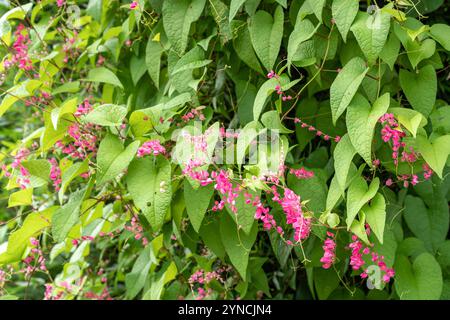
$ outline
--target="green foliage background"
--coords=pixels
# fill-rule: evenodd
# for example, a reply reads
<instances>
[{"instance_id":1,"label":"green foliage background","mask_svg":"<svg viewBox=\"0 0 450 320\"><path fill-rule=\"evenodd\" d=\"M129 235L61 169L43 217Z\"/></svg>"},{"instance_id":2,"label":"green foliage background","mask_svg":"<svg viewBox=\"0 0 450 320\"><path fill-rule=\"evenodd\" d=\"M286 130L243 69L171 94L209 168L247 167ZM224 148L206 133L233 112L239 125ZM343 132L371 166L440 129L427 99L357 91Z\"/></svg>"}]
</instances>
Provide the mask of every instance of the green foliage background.
<instances>
[{"instance_id":1,"label":"green foliage background","mask_svg":"<svg viewBox=\"0 0 450 320\"><path fill-rule=\"evenodd\" d=\"M450 125L449 53L450 49L449 3L443 1L263 0L140 0L132 10L128 1L109 0L67 1L60 7L54 0L43 0L38 3L0 1L0 50L4 61L10 57L16 28L20 22L30 28L29 52L37 78L22 70L0 68L2 78L0 110L0 163L9 166L20 148L26 147L34 150L26 159L32 186L24 190L3 174L0 185L0 267L8 273L7 282L0 281L0 299L43 299L45 284L49 284L66 299L99 298L105 290L112 299L196 299L198 287L190 285L188 279L198 269L210 272L223 268L222 279L205 284L209 299L424 299L450 299L449 179ZM182 175L181 168L160 155L137 159L136 152L143 142L153 138L167 144L176 126L166 119L177 119L200 105L205 116L202 129L218 129L219 123L230 129L261 127L281 130L288 151L285 161L290 168L304 167L314 172L312 179L298 180L290 174L281 182L301 197L305 211L320 222L301 245L289 246L274 230L267 232L253 217L254 211L239 198L237 217L227 208L217 213L210 210L220 194L211 187L200 187ZM90 154L85 161L70 158L55 148L56 141L72 142L68 129L78 105L89 96L95 108L83 121L97 124L98 152ZM395 271L394 280L374 290L349 266L351 233L373 247ZM407 144L422 155L416 164L393 164L391 150L381 139L378 118L388 111L395 115L405 133ZM47 262L47 272L34 271L31 279L18 272L31 249L30 237L38 238ZM321 264L326 229L337 231L336 263L326 271ZM250 191L263 194L268 185L244 180L259 172L259 167L226 166L242 177ZM407 187L397 178L403 174L422 174L424 162L434 171L432 178ZM56 157L62 172L62 189L56 192L50 180L50 165L45 159ZM144 246L127 228L134 213L138 216L149 244ZM292 121L296 117L332 137L343 137L339 142L325 140ZM273 216L286 228L282 207L266 197ZM44 92L51 94L50 102L26 105L25 101ZM284 101L274 91L277 84L294 99ZM74 35L78 31L67 62L65 46ZM73 239L96 237L74 247ZM367 222L373 230L368 239L363 227ZM273 69L281 78L266 79ZM372 165L374 158L382 162L377 168ZM391 186L384 185L389 177L395 181ZM69 283L73 289L67 290L63 283ZM90 178L80 176L89 170ZM101 237L99 232L115 236Z\"/></svg>"}]
</instances>

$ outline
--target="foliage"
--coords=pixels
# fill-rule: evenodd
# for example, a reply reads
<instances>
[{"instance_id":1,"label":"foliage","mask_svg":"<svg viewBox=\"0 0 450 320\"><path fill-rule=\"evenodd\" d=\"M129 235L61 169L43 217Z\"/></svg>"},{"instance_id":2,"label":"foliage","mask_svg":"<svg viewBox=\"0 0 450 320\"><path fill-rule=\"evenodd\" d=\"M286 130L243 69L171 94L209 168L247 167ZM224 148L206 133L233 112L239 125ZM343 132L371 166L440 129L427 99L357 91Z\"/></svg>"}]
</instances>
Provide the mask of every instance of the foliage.
<instances>
[{"instance_id":1,"label":"foliage","mask_svg":"<svg viewBox=\"0 0 450 320\"><path fill-rule=\"evenodd\" d=\"M450 299L449 176L450 131L449 76L450 27L445 20L450 7L442 1L270 0L106 0L44 0L25 3L0 1L1 64L0 145L0 299L429 299Z\"/></svg>"}]
</instances>

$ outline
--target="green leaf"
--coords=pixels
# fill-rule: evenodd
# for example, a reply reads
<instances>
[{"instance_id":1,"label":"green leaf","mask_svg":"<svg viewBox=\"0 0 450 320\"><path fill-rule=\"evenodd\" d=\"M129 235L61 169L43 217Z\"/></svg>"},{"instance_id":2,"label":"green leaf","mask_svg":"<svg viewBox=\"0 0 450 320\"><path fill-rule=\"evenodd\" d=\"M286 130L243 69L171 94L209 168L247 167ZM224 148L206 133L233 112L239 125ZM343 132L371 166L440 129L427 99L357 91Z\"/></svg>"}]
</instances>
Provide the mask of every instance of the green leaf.
<instances>
[{"instance_id":1,"label":"green leaf","mask_svg":"<svg viewBox=\"0 0 450 320\"><path fill-rule=\"evenodd\" d=\"M195 69L203 67L207 65L213 61L211 60L202 60L200 61L196 61L183 64L177 64L172 72L172 75L176 74L183 71Z\"/></svg>"},{"instance_id":2,"label":"green leaf","mask_svg":"<svg viewBox=\"0 0 450 320\"><path fill-rule=\"evenodd\" d=\"M386 43L379 55L382 60L388 65L391 70L394 70L394 65L398 57L400 49L400 42L398 38L396 37L395 33L390 33Z\"/></svg>"},{"instance_id":3,"label":"green leaf","mask_svg":"<svg viewBox=\"0 0 450 320\"><path fill-rule=\"evenodd\" d=\"M386 42L389 33L390 25L390 15L380 10L376 10L374 14L370 15L364 12L359 12L356 19L351 28L351 30L355 36L355 37L370 65L375 63Z\"/></svg>"},{"instance_id":4,"label":"green leaf","mask_svg":"<svg viewBox=\"0 0 450 320\"><path fill-rule=\"evenodd\" d=\"M421 113L411 109L403 108L390 108L388 112L392 112L402 126L404 126L415 138L418 129L423 127L428 123L427 119Z\"/></svg>"},{"instance_id":5,"label":"green leaf","mask_svg":"<svg viewBox=\"0 0 450 320\"><path fill-rule=\"evenodd\" d=\"M133 159L139 147L140 143L138 140L133 142L125 148L118 137L108 133L101 142L98 150L97 161L98 170L97 173L97 184L101 185L116 177L124 170L125 170Z\"/></svg>"},{"instance_id":6,"label":"green leaf","mask_svg":"<svg viewBox=\"0 0 450 320\"><path fill-rule=\"evenodd\" d=\"M412 107L416 110L420 112L426 117L428 117L432 110L435 103L437 88L437 79L435 70L431 65L427 65L420 69L417 73L408 71L400 68L399 79L401 87Z\"/></svg>"},{"instance_id":7,"label":"green leaf","mask_svg":"<svg viewBox=\"0 0 450 320\"><path fill-rule=\"evenodd\" d=\"M51 164L46 160L40 159L38 160L30 160L24 161L20 164L27 169L30 175L29 180L30 178L30 183L33 188L36 188L47 184L49 180Z\"/></svg>"},{"instance_id":8,"label":"green leaf","mask_svg":"<svg viewBox=\"0 0 450 320\"><path fill-rule=\"evenodd\" d=\"M163 52L163 48L159 40L154 39L153 34L149 38L146 47L146 52L145 61L147 68L147 70L155 86L159 89L160 68L161 62L161 56Z\"/></svg>"},{"instance_id":9,"label":"green leaf","mask_svg":"<svg viewBox=\"0 0 450 320\"><path fill-rule=\"evenodd\" d=\"M95 124L102 126L120 126L127 113L127 109L125 105L104 104L97 107L83 117L83 121Z\"/></svg>"},{"instance_id":10,"label":"green leaf","mask_svg":"<svg viewBox=\"0 0 450 320\"><path fill-rule=\"evenodd\" d=\"M372 200L370 204L371 205L367 204L360 210L365 214L366 220L369 225L381 244L383 244L384 231L386 218L386 205L384 197L378 192Z\"/></svg>"},{"instance_id":11,"label":"green leaf","mask_svg":"<svg viewBox=\"0 0 450 320\"><path fill-rule=\"evenodd\" d=\"M372 161L371 150L375 127L379 118L388 110L390 102L390 97L389 93L385 93L375 101L372 107L370 105L368 101L360 94L356 94L348 107L346 117L346 121L349 137L354 148L358 152L368 165L372 167Z\"/></svg>"},{"instance_id":12,"label":"green leaf","mask_svg":"<svg viewBox=\"0 0 450 320\"><path fill-rule=\"evenodd\" d=\"M405 47L407 54L413 68L416 68L418 64L422 61L431 57L435 53L436 45L435 41L431 39L425 39L422 43L417 40L413 41L408 38L407 43L406 41Z\"/></svg>"},{"instance_id":13,"label":"green leaf","mask_svg":"<svg viewBox=\"0 0 450 320\"><path fill-rule=\"evenodd\" d=\"M129 166L126 180L129 192L135 204L143 213L149 222L152 228L155 232L160 230L164 222L164 217L169 209L172 196L171 179L171 166L169 161L162 157L158 157L155 162L151 157L142 158L134 160Z\"/></svg>"},{"instance_id":14,"label":"green leaf","mask_svg":"<svg viewBox=\"0 0 450 320\"><path fill-rule=\"evenodd\" d=\"M144 65L145 61L145 57L138 57L135 55L133 55L130 60L130 67L129 69L130 71L133 84L134 84L135 86L145 73L146 69L142 67Z\"/></svg>"},{"instance_id":15,"label":"green leaf","mask_svg":"<svg viewBox=\"0 0 450 320\"><path fill-rule=\"evenodd\" d=\"M359 8L359 0L334 0L332 3L332 16L335 21L337 27L342 36L345 43L346 41L348 32L358 12Z\"/></svg>"},{"instance_id":16,"label":"green leaf","mask_svg":"<svg viewBox=\"0 0 450 320\"><path fill-rule=\"evenodd\" d=\"M326 207L326 200L328 188L324 180L320 175L321 171L318 169L314 171L315 175L311 178L303 180L304 179L299 179L293 175L288 175L288 186L303 200L308 200L308 203L306 205L308 209L314 212L323 212Z\"/></svg>"},{"instance_id":17,"label":"green leaf","mask_svg":"<svg viewBox=\"0 0 450 320\"><path fill-rule=\"evenodd\" d=\"M32 204L32 200L33 190L32 188L27 188L29 189L25 189L17 191L13 193L9 196L8 204L8 208L18 206L27 206Z\"/></svg>"},{"instance_id":18,"label":"green leaf","mask_svg":"<svg viewBox=\"0 0 450 320\"><path fill-rule=\"evenodd\" d=\"M238 11L245 2L247 0L231 0L230 7L229 17L229 21L232 21L235 16L236 15Z\"/></svg>"},{"instance_id":19,"label":"green leaf","mask_svg":"<svg viewBox=\"0 0 450 320\"><path fill-rule=\"evenodd\" d=\"M279 115L277 111L276 110L272 110L267 112L262 115L261 120L262 124L266 127L265 128L273 130L277 130L281 133L292 133L293 131L286 128L282 123Z\"/></svg>"},{"instance_id":20,"label":"green leaf","mask_svg":"<svg viewBox=\"0 0 450 320\"><path fill-rule=\"evenodd\" d=\"M356 153L356 151L351 143L348 133L342 137L340 141L337 145L334 151L334 160L335 176L342 193L344 192L346 185L346 181L350 168L352 160Z\"/></svg>"},{"instance_id":21,"label":"green leaf","mask_svg":"<svg viewBox=\"0 0 450 320\"><path fill-rule=\"evenodd\" d=\"M287 77L280 77L280 80L273 78L267 80L263 84L259 89L255 98L253 106L253 119L258 120L266 104L268 96L269 96L275 91L275 87L281 82L281 86L285 85L288 81Z\"/></svg>"},{"instance_id":22,"label":"green leaf","mask_svg":"<svg viewBox=\"0 0 450 320\"><path fill-rule=\"evenodd\" d=\"M319 21L322 21L322 14L323 8L325 4L326 0L306 0L306 2L305 2L310 8L313 12Z\"/></svg>"},{"instance_id":23,"label":"green leaf","mask_svg":"<svg viewBox=\"0 0 450 320\"><path fill-rule=\"evenodd\" d=\"M54 95L62 93L74 93L79 91L80 87L80 82L78 81L75 81L71 82L67 82L58 87L52 91L53 96Z\"/></svg>"},{"instance_id":24,"label":"green leaf","mask_svg":"<svg viewBox=\"0 0 450 320\"><path fill-rule=\"evenodd\" d=\"M22 100L22 99L33 95L35 90L41 86L43 82L36 80L27 80L12 87L4 93L4 90L0 93L5 95L4 96L0 104L0 117L16 102Z\"/></svg>"},{"instance_id":25,"label":"green leaf","mask_svg":"<svg viewBox=\"0 0 450 320\"><path fill-rule=\"evenodd\" d=\"M249 258L249 254L254 242L255 242L258 230L257 224L254 224L252 229L249 235L247 235L242 231L238 230L238 227L229 214L222 214L220 224L220 234L221 238L231 262L243 279L246 279L247 273L247 267Z\"/></svg>"},{"instance_id":26,"label":"green leaf","mask_svg":"<svg viewBox=\"0 0 450 320\"><path fill-rule=\"evenodd\" d=\"M152 274L153 277L151 286L149 290L143 295L143 300L149 299L150 300L160 300L165 285L171 281L175 279L178 271L176 265L173 260L165 263L161 269L159 270L157 274Z\"/></svg>"},{"instance_id":27,"label":"green leaf","mask_svg":"<svg viewBox=\"0 0 450 320\"><path fill-rule=\"evenodd\" d=\"M233 45L234 49L241 60L250 67L257 72L263 73L263 71L253 48L250 36L249 30L245 26L246 23L242 21L233 21L232 27L233 29L233 33L237 33L237 36L233 40Z\"/></svg>"},{"instance_id":28,"label":"green leaf","mask_svg":"<svg viewBox=\"0 0 450 320\"><path fill-rule=\"evenodd\" d=\"M34 212L27 215L21 227L10 234L8 239L6 251L0 255L0 265L16 262L22 259L27 247L31 245L30 238L39 236L44 230L46 228L50 226L52 215L56 208L57 207L52 207L38 212Z\"/></svg>"},{"instance_id":29,"label":"green leaf","mask_svg":"<svg viewBox=\"0 0 450 320\"><path fill-rule=\"evenodd\" d=\"M56 242L60 242L64 241L72 228L79 220L80 208L82 202L85 194L85 190L77 190L76 192L72 193L67 204L57 209L53 215L52 222L52 233L53 237Z\"/></svg>"},{"instance_id":30,"label":"green leaf","mask_svg":"<svg viewBox=\"0 0 450 320\"><path fill-rule=\"evenodd\" d=\"M98 67L100 68L95 68L89 71L87 78L83 80L85 81L92 82L97 82L111 84L120 88L123 89L123 85L122 84L115 74L110 70L104 67Z\"/></svg>"},{"instance_id":31,"label":"green leaf","mask_svg":"<svg viewBox=\"0 0 450 320\"><path fill-rule=\"evenodd\" d=\"M237 224L242 231L247 235L251 233L254 225L256 221L254 217L256 211L255 207L246 203L245 200L244 194L242 191L235 200L235 205L237 209L237 213L233 213L227 204L226 208L228 212L232 218ZM247 192L252 195L253 199L258 196L259 196L259 192L255 192L250 190Z\"/></svg>"},{"instance_id":32,"label":"green leaf","mask_svg":"<svg viewBox=\"0 0 450 320\"><path fill-rule=\"evenodd\" d=\"M302 19L297 19L294 29L290 35L287 48L288 56L288 64L291 64L295 57L298 50L301 49L301 44L310 39L311 39L314 34L317 30L320 24L316 27L307 19L301 20Z\"/></svg>"},{"instance_id":33,"label":"green leaf","mask_svg":"<svg viewBox=\"0 0 450 320\"><path fill-rule=\"evenodd\" d=\"M74 179L89 170L89 161L87 158L86 160L82 162L78 162L72 165L63 172L61 179L61 184L60 189L58 193L59 202L62 204L64 194L67 188Z\"/></svg>"},{"instance_id":34,"label":"green leaf","mask_svg":"<svg viewBox=\"0 0 450 320\"><path fill-rule=\"evenodd\" d=\"M133 299L142 289L145 285L150 268L156 259L153 252L152 245L147 245L141 252L139 256L136 260L130 273L126 274L125 278L126 294L129 299Z\"/></svg>"},{"instance_id":35,"label":"green leaf","mask_svg":"<svg viewBox=\"0 0 450 320\"><path fill-rule=\"evenodd\" d=\"M445 210L446 206L444 204L443 208L439 207L438 199L433 199L430 208L426 207L422 199L414 196L408 195L405 200L405 210L404 217L409 229L420 239L423 241L428 250L434 251L445 241L449 225L449 216L448 209Z\"/></svg>"},{"instance_id":36,"label":"green leaf","mask_svg":"<svg viewBox=\"0 0 450 320\"><path fill-rule=\"evenodd\" d=\"M186 200L186 207L187 213L195 231L199 232L203 219L212 197L214 190L213 183L206 186L201 186L196 189L193 188L190 183L186 178L184 184L184 196Z\"/></svg>"},{"instance_id":37,"label":"green leaf","mask_svg":"<svg viewBox=\"0 0 450 320\"><path fill-rule=\"evenodd\" d=\"M187 46L189 32L192 23L198 20L205 6L205 0L164 0L162 7L162 12L164 29L171 44L173 49L180 55L184 54Z\"/></svg>"},{"instance_id":38,"label":"green leaf","mask_svg":"<svg viewBox=\"0 0 450 320\"><path fill-rule=\"evenodd\" d=\"M251 41L257 55L266 69L270 71L273 67L278 56L279 51L283 34L284 14L282 7L278 6L274 14L274 19L267 11L259 10L249 21L249 29Z\"/></svg>"},{"instance_id":39,"label":"green leaf","mask_svg":"<svg viewBox=\"0 0 450 320\"><path fill-rule=\"evenodd\" d=\"M380 181L378 177L372 180L368 188L366 181L361 176L354 179L350 185L347 194L347 215L346 222L348 227L350 226L358 213L364 205L376 195L379 188Z\"/></svg>"},{"instance_id":40,"label":"green leaf","mask_svg":"<svg viewBox=\"0 0 450 320\"><path fill-rule=\"evenodd\" d=\"M213 218L209 219L204 223L202 225L199 232L200 237L202 238L208 248L211 249L214 254L218 257L223 260L225 257L225 249L224 245L220 236L218 236L220 233L220 222L217 216Z\"/></svg>"},{"instance_id":41,"label":"green leaf","mask_svg":"<svg viewBox=\"0 0 450 320\"><path fill-rule=\"evenodd\" d=\"M355 57L349 61L339 73L333 82L330 88L330 100L333 123L335 125L337 120L343 112L344 112L356 93L361 83L369 69L360 57Z\"/></svg>"},{"instance_id":42,"label":"green leaf","mask_svg":"<svg viewBox=\"0 0 450 320\"><path fill-rule=\"evenodd\" d=\"M210 6L210 12L215 21L219 28L218 34L220 37L221 43L224 44L233 38L229 21L228 22L229 15L229 11L228 6L219 0L209 0Z\"/></svg>"},{"instance_id":43,"label":"green leaf","mask_svg":"<svg viewBox=\"0 0 450 320\"><path fill-rule=\"evenodd\" d=\"M417 149L431 168L441 179L443 178L442 174L448 157L450 153L450 135L441 136L437 138L430 142L426 137L418 135L416 138L416 143Z\"/></svg>"},{"instance_id":44,"label":"green leaf","mask_svg":"<svg viewBox=\"0 0 450 320\"><path fill-rule=\"evenodd\" d=\"M430 33L433 38L440 43L443 48L448 51L450 51L450 36L449 38L450 30L450 26L449 26L445 24L435 24L431 26Z\"/></svg>"},{"instance_id":45,"label":"green leaf","mask_svg":"<svg viewBox=\"0 0 450 320\"><path fill-rule=\"evenodd\" d=\"M396 273L395 280L395 288L397 293L401 300L435 300L439 299L442 291L443 283L442 275L440 266L432 255L428 253L421 253L414 261L412 265L408 258L402 255L397 257L394 267Z\"/></svg>"}]
</instances>

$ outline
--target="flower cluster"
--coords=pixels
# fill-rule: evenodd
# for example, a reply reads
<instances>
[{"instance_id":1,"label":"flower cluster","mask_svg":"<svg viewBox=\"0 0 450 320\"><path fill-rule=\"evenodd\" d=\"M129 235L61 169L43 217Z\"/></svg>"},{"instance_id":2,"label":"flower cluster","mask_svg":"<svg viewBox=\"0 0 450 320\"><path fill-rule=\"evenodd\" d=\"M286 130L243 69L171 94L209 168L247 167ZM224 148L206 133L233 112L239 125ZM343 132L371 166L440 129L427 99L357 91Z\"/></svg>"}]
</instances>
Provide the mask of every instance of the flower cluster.
<instances>
[{"instance_id":1,"label":"flower cluster","mask_svg":"<svg viewBox=\"0 0 450 320\"><path fill-rule=\"evenodd\" d=\"M30 154L30 150L26 148L20 148L17 152L11 165L12 170L18 170L19 175L15 175L14 172L10 172L5 164L2 165L2 171L6 178L12 178L13 176L17 177L16 182L21 189L26 189L29 185L31 181L29 180L30 175L29 171L21 164Z\"/></svg>"},{"instance_id":2,"label":"flower cluster","mask_svg":"<svg viewBox=\"0 0 450 320\"><path fill-rule=\"evenodd\" d=\"M363 255L371 255L372 262L376 263L382 272L383 276L382 277L383 281L387 283L395 276L395 272L392 268L388 268L384 260L384 256L381 256L376 253L371 251L369 247L364 247L362 243L356 235L352 235L352 241L349 245L349 247L352 251L351 250L350 264L353 270L358 270L365 266L366 263L363 258ZM368 270L367 268L360 274L363 279L368 277Z\"/></svg>"},{"instance_id":3,"label":"flower cluster","mask_svg":"<svg viewBox=\"0 0 450 320\"><path fill-rule=\"evenodd\" d=\"M148 244L148 240L143 234L144 230L137 217L138 216L134 216L131 218L130 225L125 225L125 229L133 233L136 240L140 240L141 241L143 246L145 246Z\"/></svg>"},{"instance_id":4,"label":"flower cluster","mask_svg":"<svg viewBox=\"0 0 450 320\"><path fill-rule=\"evenodd\" d=\"M313 126L306 123L301 120L301 119L297 117L293 119L295 124L301 124L299 125L303 128L305 128L312 132L315 132L315 135L324 139L326 141L330 141L328 140L332 139L336 142L338 142L342 139L340 138L342 137L338 136L333 137L327 134L324 134L324 133Z\"/></svg>"},{"instance_id":5,"label":"flower cluster","mask_svg":"<svg viewBox=\"0 0 450 320\"><path fill-rule=\"evenodd\" d=\"M304 216L302 210L300 201L300 197L291 190L287 188L284 188L284 196L281 201L281 205L286 216L286 222L291 225L294 229L294 239L297 243L305 239L309 236L311 228L311 219Z\"/></svg>"},{"instance_id":6,"label":"flower cluster","mask_svg":"<svg viewBox=\"0 0 450 320\"><path fill-rule=\"evenodd\" d=\"M155 156L160 154L164 154L166 153L166 149L161 144L159 140L151 140L144 142L142 146L138 149L137 153L137 157L143 157L147 155L153 155Z\"/></svg>"},{"instance_id":7,"label":"flower cluster","mask_svg":"<svg viewBox=\"0 0 450 320\"><path fill-rule=\"evenodd\" d=\"M206 119L202 111L205 108L203 107L198 107L192 109L184 115L181 118L183 122L187 122L196 118L201 121L203 121Z\"/></svg>"},{"instance_id":8,"label":"flower cluster","mask_svg":"<svg viewBox=\"0 0 450 320\"><path fill-rule=\"evenodd\" d=\"M55 190L58 191L60 190L61 182L62 184L61 170L56 159L54 158L52 158L48 160L51 165L50 175L50 179L52 180Z\"/></svg>"},{"instance_id":9,"label":"flower cluster","mask_svg":"<svg viewBox=\"0 0 450 320\"><path fill-rule=\"evenodd\" d=\"M297 169L290 168L289 173L294 175L299 179L309 179L313 177L314 176L314 172L313 171L309 171L302 167L303 168Z\"/></svg>"},{"instance_id":10,"label":"flower cluster","mask_svg":"<svg viewBox=\"0 0 450 320\"><path fill-rule=\"evenodd\" d=\"M324 242L324 244L322 248L324 249L324 254L322 258L321 257L320 262L322 262L322 267L325 269L329 269L334 262L335 262L336 254L335 252L336 248L336 243L334 239L335 235L327 230L327 238Z\"/></svg>"},{"instance_id":11,"label":"flower cluster","mask_svg":"<svg viewBox=\"0 0 450 320\"><path fill-rule=\"evenodd\" d=\"M16 38L15 42L13 44L12 48L14 52L11 58L4 60L4 65L5 69L7 69L14 65L16 65L21 69L28 71L33 69L32 62L28 54L28 46L30 43L30 39L25 27L23 24L19 24L14 34Z\"/></svg>"},{"instance_id":12,"label":"flower cluster","mask_svg":"<svg viewBox=\"0 0 450 320\"><path fill-rule=\"evenodd\" d=\"M205 289L206 287L211 281L216 280L223 283L224 282L222 274L231 270L231 267L225 266L214 271L206 272L202 269L196 271L189 277L188 282L191 288L195 295L195 287L197 290L195 298L197 300L202 300L212 293L212 289L210 288Z\"/></svg>"},{"instance_id":13,"label":"flower cluster","mask_svg":"<svg viewBox=\"0 0 450 320\"><path fill-rule=\"evenodd\" d=\"M279 84L275 86L275 89L278 95L281 96L283 102L284 101L292 100L292 97L289 95L285 95L285 94L280 84ZM272 79L272 78L279 79L279 75L274 71L272 70L267 74L267 78Z\"/></svg>"},{"instance_id":14,"label":"flower cluster","mask_svg":"<svg viewBox=\"0 0 450 320\"><path fill-rule=\"evenodd\" d=\"M394 160L394 164L397 165L398 163L398 157L399 149L405 146L405 144L402 140L403 137L405 137L405 132L401 131L400 127L393 114L387 113L380 117L379 121L383 126L381 133L382 138L384 142L392 141L392 159Z\"/></svg>"},{"instance_id":15,"label":"flower cluster","mask_svg":"<svg viewBox=\"0 0 450 320\"><path fill-rule=\"evenodd\" d=\"M46 260L41 249L39 249L39 241L35 238L30 238L31 247L30 253L23 261L26 267L20 271L24 273L25 277L30 277L34 272L39 270L44 272L47 271L46 264L45 266Z\"/></svg>"},{"instance_id":16,"label":"flower cluster","mask_svg":"<svg viewBox=\"0 0 450 320\"><path fill-rule=\"evenodd\" d=\"M411 164L415 163L419 158L419 154L411 147L406 151L406 143L402 140L406 135L401 129L399 124L392 113L386 113L378 120L383 126L381 131L381 135L384 142L392 141L392 158L396 166L398 165L400 148L404 148L401 153L400 161ZM397 177L399 181L403 181L403 186L408 188L409 184L414 185L419 184L419 177L415 174L402 174ZM422 167L424 171L424 177L427 181L432 175L432 171L426 162ZM384 183L388 186L393 185L393 180L390 178Z\"/></svg>"}]
</instances>

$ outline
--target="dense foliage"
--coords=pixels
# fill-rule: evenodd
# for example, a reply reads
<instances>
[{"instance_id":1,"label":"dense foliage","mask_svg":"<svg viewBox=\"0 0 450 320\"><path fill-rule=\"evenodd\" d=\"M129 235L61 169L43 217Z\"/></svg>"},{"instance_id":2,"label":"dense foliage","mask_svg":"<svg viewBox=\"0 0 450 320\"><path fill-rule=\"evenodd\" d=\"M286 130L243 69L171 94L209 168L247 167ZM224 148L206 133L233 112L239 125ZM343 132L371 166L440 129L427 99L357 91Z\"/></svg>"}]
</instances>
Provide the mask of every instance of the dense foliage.
<instances>
[{"instance_id":1,"label":"dense foliage","mask_svg":"<svg viewBox=\"0 0 450 320\"><path fill-rule=\"evenodd\" d=\"M450 120L449 55L450 48L449 5L437 0L360 1L356 0L174 0L45 0L28 2L0 1L1 76L0 129L0 299L450 299L449 187Z\"/></svg>"}]
</instances>

